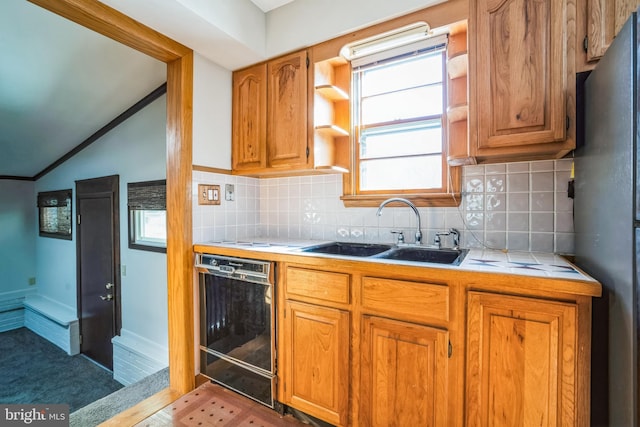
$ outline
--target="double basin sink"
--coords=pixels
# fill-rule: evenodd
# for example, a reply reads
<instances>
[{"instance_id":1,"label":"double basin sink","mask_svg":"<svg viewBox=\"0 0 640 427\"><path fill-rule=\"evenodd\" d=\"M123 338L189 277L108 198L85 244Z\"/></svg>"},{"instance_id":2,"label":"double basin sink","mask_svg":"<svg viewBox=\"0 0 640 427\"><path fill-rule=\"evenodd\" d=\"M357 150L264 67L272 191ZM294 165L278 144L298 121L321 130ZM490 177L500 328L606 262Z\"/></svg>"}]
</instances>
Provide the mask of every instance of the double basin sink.
<instances>
[{"instance_id":1,"label":"double basin sink","mask_svg":"<svg viewBox=\"0 0 640 427\"><path fill-rule=\"evenodd\" d=\"M452 265L459 265L462 261L468 252L468 249L440 249L431 247L414 245L397 246L382 244L352 243L350 242L331 242L308 247L301 249L302 252L327 254L365 258L384 259L424 263L434 263Z\"/></svg>"}]
</instances>

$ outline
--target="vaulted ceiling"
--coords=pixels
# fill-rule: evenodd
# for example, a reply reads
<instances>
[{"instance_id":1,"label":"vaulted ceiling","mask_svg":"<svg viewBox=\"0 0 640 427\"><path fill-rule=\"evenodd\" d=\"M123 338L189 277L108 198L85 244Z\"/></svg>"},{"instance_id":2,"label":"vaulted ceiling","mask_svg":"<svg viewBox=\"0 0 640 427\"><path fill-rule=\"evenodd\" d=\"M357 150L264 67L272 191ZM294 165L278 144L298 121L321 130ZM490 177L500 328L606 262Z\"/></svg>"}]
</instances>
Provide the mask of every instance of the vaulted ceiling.
<instances>
[{"instance_id":1,"label":"vaulted ceiling","mask_svg":"<svg viewBox=\"0 0 640 427\"><path fill-rule=\"evenodd\" d=\"M24 0L2 0L0 4L0 130L0 178L33 178L84 141L166 81L166 64L149 57L56 15ZM293 0L251 0L265 13Z\"/></svg>"},{"instance_id":2,"label":"vaulted ceiling","mask_svg":"<svg viewBox=\"0 0 640 427\"><path fill-rule=\"evenodd\" d=\"M62 18L24 0L0 1L0 110L0 176L33 177L81 143L113 119L165 82L167 65Z\"/></svg>"}]
</instances>

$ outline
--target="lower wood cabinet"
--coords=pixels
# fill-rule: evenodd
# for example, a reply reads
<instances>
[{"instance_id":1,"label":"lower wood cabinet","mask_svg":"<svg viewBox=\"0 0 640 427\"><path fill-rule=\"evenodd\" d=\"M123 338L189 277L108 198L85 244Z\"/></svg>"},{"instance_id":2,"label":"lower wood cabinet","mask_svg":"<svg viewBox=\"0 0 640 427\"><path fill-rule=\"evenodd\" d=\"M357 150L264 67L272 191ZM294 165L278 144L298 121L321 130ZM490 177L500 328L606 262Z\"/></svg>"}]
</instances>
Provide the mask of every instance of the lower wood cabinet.
<instances>
[{"instance_id":1,"label":"lower wood cabinet","mask_svg":"<svg viewBox=\"0 0 640 427\"><path fill-rule=\"evenodd\" d=\"M348 312L337 309L290 301L285 304L284 340L282 344L286 350L286 368L283 372L285 404L336 425L347 425L349 394L349 353L350 316Z\"/></svg>"},{"instance_id":2,"label":"lower wood cabinet","mask_svg":"<svg viewBox=\"0 0 640 427\"><path fill-rule=\"evenodd\" d=\"M598 283L539 278L477 273L474 283L465 282L470 276L450 270L431 270L429 276L419 269L387 271L388 266L354 268L353 264L330 266L285 263L280 265L280 275L278 342L278 401L336 426L444 426L448 427L521 426L580 426L589 424L590 370L591 298L601 291Z\"/></svg>"},{"instance_id":3,"label":"lower wood cabinet","mask_svg":"<svg viewBox=\"0 0 640 427\"><path fill-rule=\"evenodd\" d=\"M446 330L373 316L363 316L362 329L362 341L360 403L360 426L447 426L447 368L448 334Z\"/></svg>"},{"instance_id":4,"label":"lower wood cabinet","mask_svg":"<svg viewBox=\"0 0 640 427\"><path fill-rule=\"evenodd\" d=\"M467 377L467 426L560 426L579 425L577 414L578 403L577 376L577 305L534 298L517 297L481 292L468 292Z\"/></svg>"}]
</instances>

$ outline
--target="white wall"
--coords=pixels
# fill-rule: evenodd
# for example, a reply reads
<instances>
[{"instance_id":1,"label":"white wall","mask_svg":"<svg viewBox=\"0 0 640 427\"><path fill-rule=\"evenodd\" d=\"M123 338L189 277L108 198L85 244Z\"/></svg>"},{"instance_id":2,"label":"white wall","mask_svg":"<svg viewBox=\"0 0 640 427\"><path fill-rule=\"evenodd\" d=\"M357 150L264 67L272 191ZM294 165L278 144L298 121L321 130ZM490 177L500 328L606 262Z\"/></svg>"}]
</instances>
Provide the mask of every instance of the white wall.
<instances>
[{"instance_id":1,"label":"white wall","mask_svg":"<svg viewBox=\"0 0 640 427\"><path fill-rule=\"evenodd\" d=\"M75 181L118 174L120 178L120 209L121 261L126 267L126 276L122 276L122 327L166 347L167 339L167 299L166 254L129 249L127 239L127 182L163 179L166 177L166 96L162 96L151 104L81 152L36 182L36 192L69 188L74 189L74 201L73 212L75 216ZM39 293L76 310L76 228L74 224L72 241L36 237L36 270Z\"/></svg>"},{"instance_id":2,"label":"white wall","mask_svg":"<svg viewBox=\"0 0 640 427\"><path fill-rule=\"evenodd\" d=\"M231 169L231 132L232 72L213 63L199 54L194 54L193 129L193 165L204 166L225 169Z\"/></svg>"},{"instance_id":3,"label":"white wall","mask_svg":"<svg viewBox=\"0 0 640 427\"><path fill-rule=\"evenodd\" d=\"M444 0L396 0L392 1L384 0L297 0L267 13L266 37L267 41L267 56L271 57L289 51L316 44L367 26L392 19L442 2Z\"/></svg>"},{"instance_id":4,"label":"white wall","mask_svg":"<svg viewBox=\"0 0 640 427\"><path fill-rule=\"evenodd\" d=\"M33 286L28 286L28 278L36 276L35 255L35 237L37 233L37 213L34 183L30 181L8 180L0 180L0 295L10 292L18 292L33 289Z\"/></svg>"}]
</instances>

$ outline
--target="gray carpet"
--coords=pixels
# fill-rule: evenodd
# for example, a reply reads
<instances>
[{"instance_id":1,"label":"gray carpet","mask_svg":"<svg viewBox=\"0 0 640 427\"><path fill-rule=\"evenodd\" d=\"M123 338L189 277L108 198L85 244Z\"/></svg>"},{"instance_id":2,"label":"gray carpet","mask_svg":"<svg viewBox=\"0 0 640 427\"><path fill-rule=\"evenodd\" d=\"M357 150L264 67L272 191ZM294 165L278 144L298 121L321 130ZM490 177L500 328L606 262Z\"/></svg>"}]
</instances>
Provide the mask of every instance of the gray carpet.
<instances>
[{"instance_id":1,"label":"gray carpet","mask_svg":"<svg viewBox=\"0 0 640 427\"><path fill-rule=\"evenodd\" d=\"M91 427L96 426L101 423L167 387L169 383L168 368L165 368L135 383L125 387L70 414L70 427Z\"/></svg>"},{"instance_id":2,"label":"gray carpet","mask_svg":"<svg viewBox=\"0 0 640 427\"><path fill-rule=\"evenodd\" d=\"M123 387L119 382L113 380L112 373L94 363L82 355L68 356L63 350L26 328L22 328L0 333L0 404L28 404L32 403L49 404L68 404L72 412Z\"/></svg>"}]
</instances>

